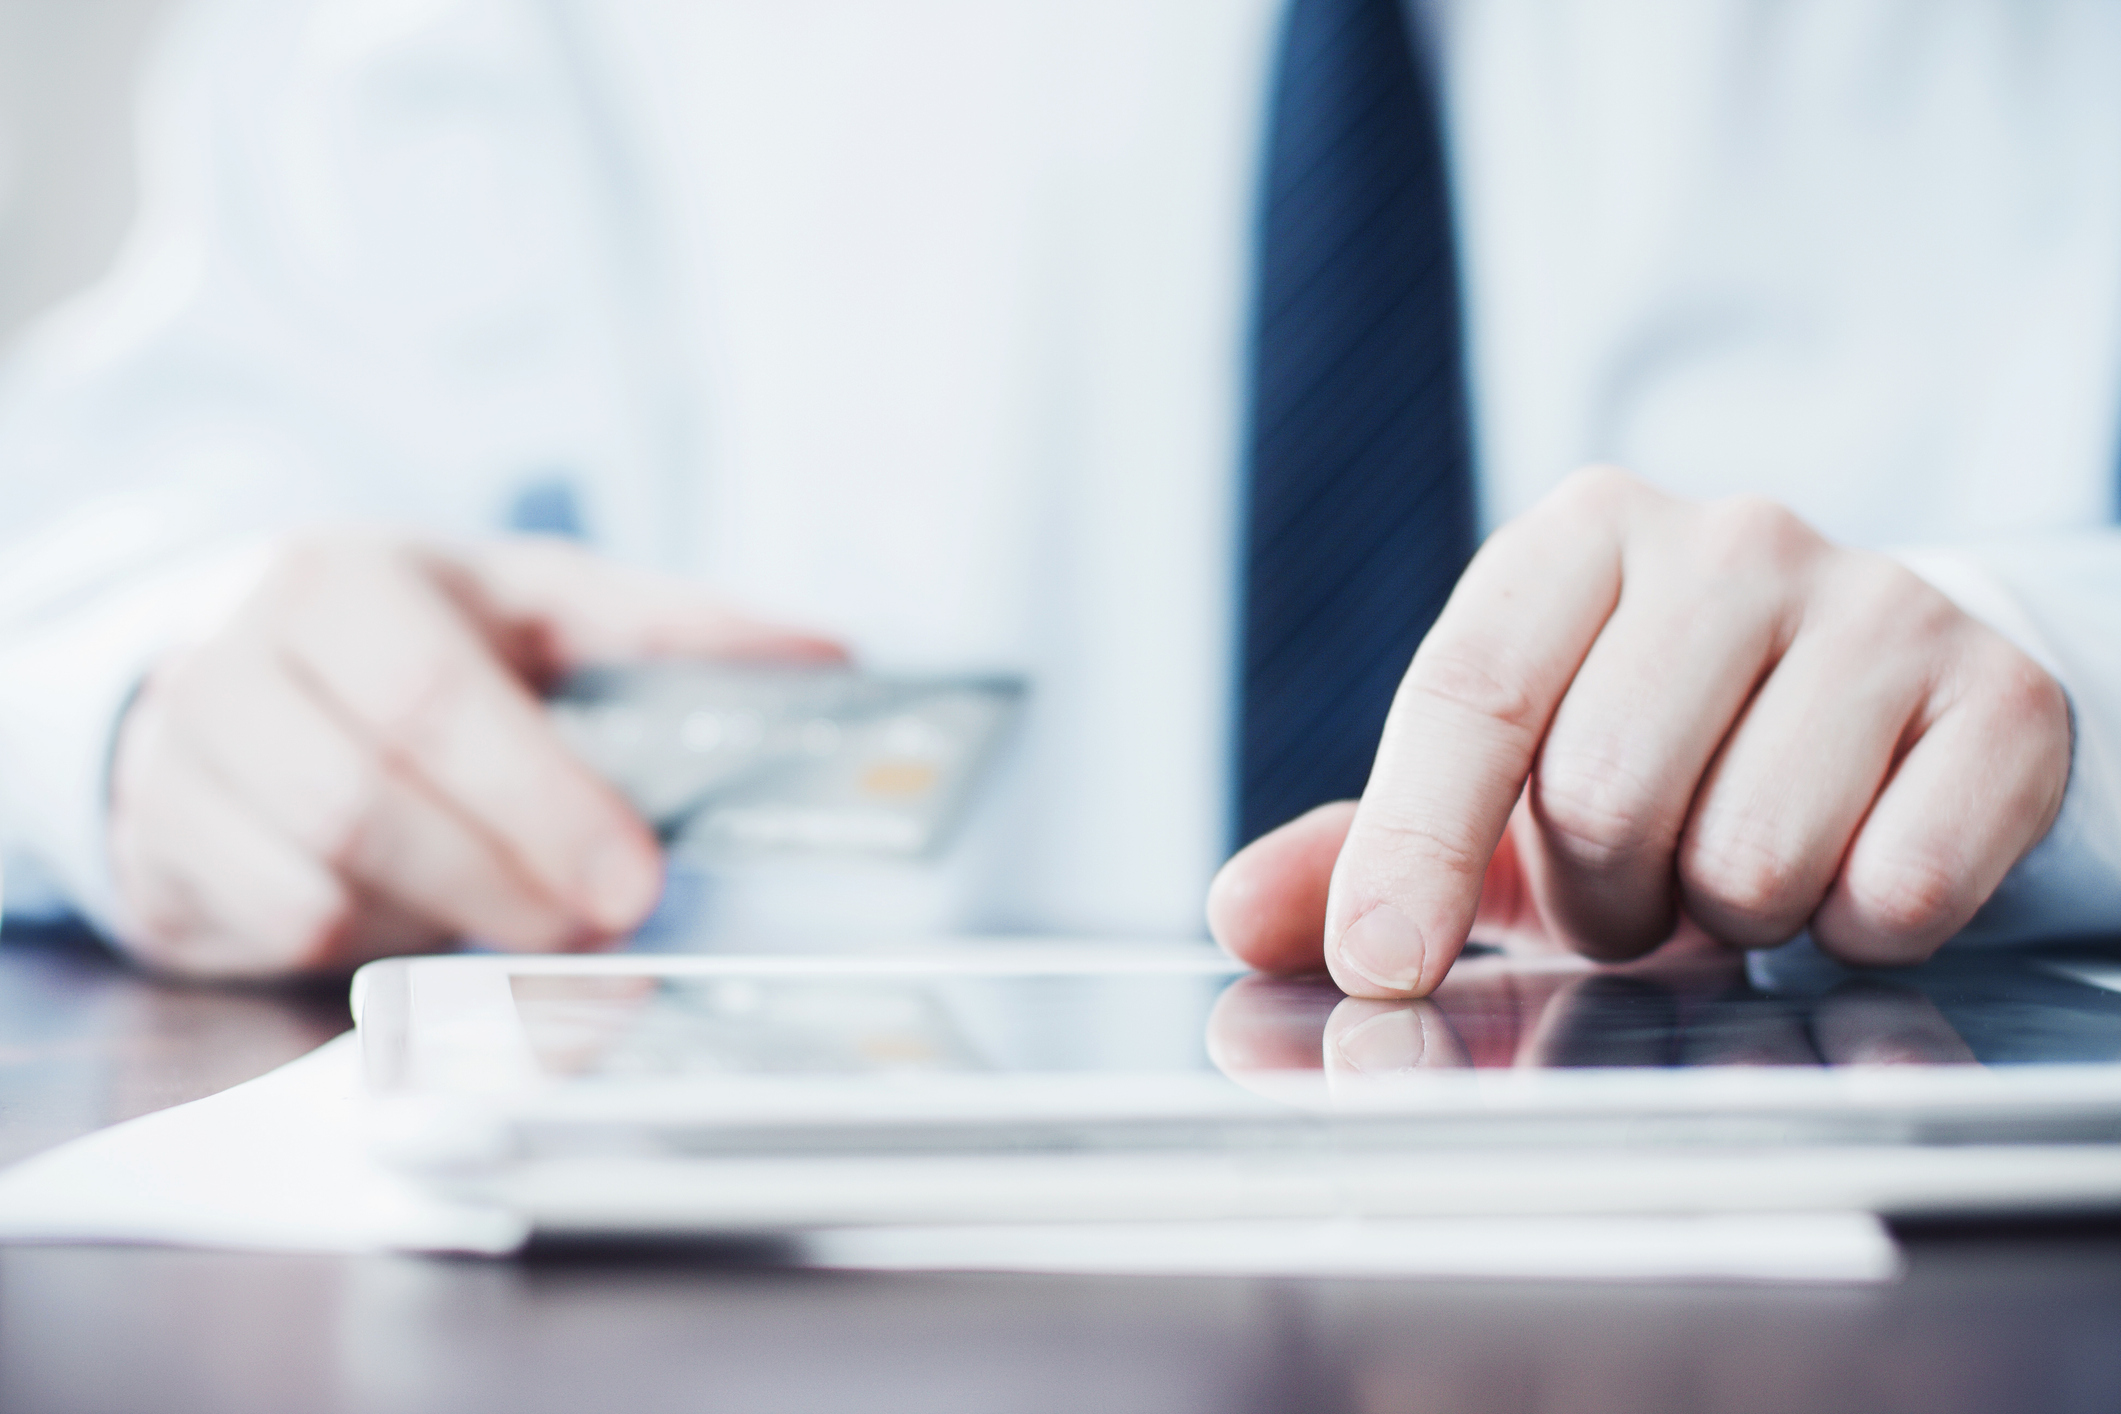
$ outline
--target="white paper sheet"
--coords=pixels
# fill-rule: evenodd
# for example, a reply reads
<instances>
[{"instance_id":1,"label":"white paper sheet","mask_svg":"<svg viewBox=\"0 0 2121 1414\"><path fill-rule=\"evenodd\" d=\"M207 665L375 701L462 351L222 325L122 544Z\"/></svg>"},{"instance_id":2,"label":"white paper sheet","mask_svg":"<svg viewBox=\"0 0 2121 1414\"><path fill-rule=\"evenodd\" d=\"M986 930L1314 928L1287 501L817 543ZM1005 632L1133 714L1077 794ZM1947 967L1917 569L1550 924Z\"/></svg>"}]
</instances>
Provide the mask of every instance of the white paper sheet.
<instances>
[{"instance_id":1,"label":"white paper sheet","mask_svg":"<svg viewBox=\"0 0 2121 1414\"><path fill-rule=\"evenodd\" d=\"M123 1123L61 1146L0 1173L0 1241L146 1243L279 1251L361 1253L392 1250L505 1254L527 1236L522 1223L506 1215L439 1202L368 1159L357 1122L358 1044L350 1033L271 1073L213 1096Z\"/></svg>"},{"instance_id":2,"label":"white paper sheet","mask_svg":"<svg viewBox=\"0 0 2121 1414\"><path fill-rule=\"evenodd\" d=\"M528 1237L523 1223L505 1214L439 1202L372 1160L362 1146L357 1043L349 1035L246 1085L84 1137L0 1174L0 1242L173 1244L255 1250L354 1254L389 1251L507 1254ZM1878 1282L1897 1275L1900 1256L1882 1224L1864 1213L1691 1217L1434 1219L1421 1221L1187 1223L843 1229L808 1234L799 1250L811 1265L834 1268L1195 1274Z\"/></svg>"}]
</instances>

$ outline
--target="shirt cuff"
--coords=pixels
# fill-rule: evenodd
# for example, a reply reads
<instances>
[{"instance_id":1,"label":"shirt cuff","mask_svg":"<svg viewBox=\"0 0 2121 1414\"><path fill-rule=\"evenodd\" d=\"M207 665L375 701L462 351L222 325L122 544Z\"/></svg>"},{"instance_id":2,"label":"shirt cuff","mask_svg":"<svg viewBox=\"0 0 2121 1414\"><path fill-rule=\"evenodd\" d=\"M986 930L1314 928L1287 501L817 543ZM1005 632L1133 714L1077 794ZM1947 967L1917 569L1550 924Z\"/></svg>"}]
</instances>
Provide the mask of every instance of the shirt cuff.
<instances>
[{"instance_id":1,"label":"shirt cuff","mask_svg":"<svg viewBox=\"0 0 2121 1414\"><path fill-rule=\"evenodd\" d=\"M107 849L109 766L118 724L149 669L167 654L201 639L225 621L256 586L269 558L269 544L263 540L218 546L168 561L33 625L17 628L0 641L0 813L11 876L10 912L51 912L68 905L106 937L116 937L117 903Z\"/></svg>"}]
</instances>

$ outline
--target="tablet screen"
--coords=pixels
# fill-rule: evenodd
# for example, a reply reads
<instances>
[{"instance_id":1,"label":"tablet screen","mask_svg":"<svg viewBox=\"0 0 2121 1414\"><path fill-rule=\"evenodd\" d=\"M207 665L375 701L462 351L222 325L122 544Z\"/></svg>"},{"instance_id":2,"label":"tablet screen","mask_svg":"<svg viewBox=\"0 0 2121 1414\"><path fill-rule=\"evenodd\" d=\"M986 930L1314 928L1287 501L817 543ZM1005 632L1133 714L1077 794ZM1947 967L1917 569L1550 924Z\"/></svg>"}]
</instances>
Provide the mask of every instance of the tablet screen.
<instances>
[{"instance_id":1,"label":"tablet screen","mask_svg":"<svg viewBox=\"0 0 2121 1414\"><path fill-rule=\"evenodd\" d=\"M742 975L585 975L523 970L509 979L517 1016L539 1070L549 1078L904 1077L945 1074L1222 1072L1235 1079L1287 1070L1389 1076L1417 1070L2075 1064L2121 1061L2121 994L2083 979L2085 970L2018 954L1965 954L1899 973L1851 973L1799 952L1764 966L1732 956L1616 971L1475 956L1464 960L1431 1000L1391 1004L1346 998L1325 978L1274 979L1219 970L1125 973Z\"/></svg>"}]
</instances>

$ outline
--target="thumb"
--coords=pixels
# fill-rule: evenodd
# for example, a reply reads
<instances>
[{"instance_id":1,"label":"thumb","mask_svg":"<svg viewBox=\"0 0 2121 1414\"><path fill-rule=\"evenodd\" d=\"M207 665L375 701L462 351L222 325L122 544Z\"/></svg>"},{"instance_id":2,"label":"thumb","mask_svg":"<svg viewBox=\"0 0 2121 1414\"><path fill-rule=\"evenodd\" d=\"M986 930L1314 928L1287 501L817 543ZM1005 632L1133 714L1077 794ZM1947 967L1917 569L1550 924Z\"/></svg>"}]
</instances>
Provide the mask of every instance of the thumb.
<instances>
[{"instance_id":1,"label":"thumb","mask_svg":"<svg viewBox=\"0 0 2121 1414\"><path fill-rule=\"evenodd\" d=\"M1320 806L1249 844L1227 861L1210 885L1206 912L1211 934L1222 947L1255 968L1282 973L1318 970L1324 966L1323 934L1328 890L1334 866L1355 816L1356 801L1342 801Z\"/></svg>"},{"instance_id":2,"label":"thumb","mask_svg":"<svg viewBox=\"0 0 2121 1414\"><path fill-rule=\"evenodd\" d=\"M1283 973L1317 970L1324 966L1323 930L1331 876L1355 817L1356 801L1340 801L1321 806L1251 843L1231 858L1218 872L1209 889L1206 912L1212 936L1226 951L1261 971ZM1511 952L1537 954L1565 952L1546 929L1533 902L1520 849L1520 829L1506 833L1485 874L1474 934Z\"/></svg>"},{"instance_id":3,"label":"thumb","mask_svg":"<svg viewBox=\"0 0 2121 1414\"><path fill-rule=\"evenodd\" d=\"M479 547L464 560L470 607L502 648L531 677L553 676L586 664L664 657L701 657L829 663L847 659L846 646L824 635L756 618L735 609L689 580L614 564L565 541L543 537L521 537Z\"/></svg>"}]
</instances>

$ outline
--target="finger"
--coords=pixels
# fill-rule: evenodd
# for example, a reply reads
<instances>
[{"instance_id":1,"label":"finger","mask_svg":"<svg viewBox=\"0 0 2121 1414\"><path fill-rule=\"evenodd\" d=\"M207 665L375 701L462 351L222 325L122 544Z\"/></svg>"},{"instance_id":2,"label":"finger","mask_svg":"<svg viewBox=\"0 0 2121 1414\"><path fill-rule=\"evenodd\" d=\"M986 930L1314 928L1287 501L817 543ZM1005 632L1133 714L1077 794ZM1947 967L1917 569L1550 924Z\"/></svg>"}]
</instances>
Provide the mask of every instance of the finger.
<instances>
[{"instance_id":1,"label":"finger","mask_svg":"<svg viewBox=\"0 0 2121 1414\"><path fill-rule=\"evenodd\" d=\"M1811 1026L1821 1052L1832 1065L1977 1064L1977 1059L1963 1038L1929 999L1912 989L1859 978L1841 985L1821 999L1814 1010Z\"/></svg>"},{"instance_id":2,"label":"finger","mask_svg":"<svg viewBox=\"0 0 2121 1414\"><path fill-rule=\"evenodd\" d=\"M414 777L506 850L516 867L596 935L626 932L646 916L661 888L660 856L646 827L567 750L526 688L508 672L460 611L425 573L427 562L418 556L330 545L269 596L273 642L293 675L393 771Z\"/></svg>"},{"instance_id":3,"label":"finger","mask_svg":"<svg viewBox=\"0 0 2121 1414\"><path fill-rule=\"evenodd\" d=\"M1230 953L1263 972L1296 973L1324 967L1323 934L1331 874L1357 809L1356 801L1324 804L1253 842L1229 859L1211 883L1206 907L1211 936ZM1521 956L1562 951L1545 931L1527 891L1512 838L1506 835L1490 860L1473 934Z\"/></svg>"},{"instance_id":4,"label":"finger","mask_svg":"<svg viewBox=\"0 0 2121 1414\"><path fill-rule=\"evenodd\" d=\"M1708 773L1686 827L1679 854L1679 883L1688 915L1731 946L1776 946L1798 933L1823 899L1858 828L1931 692L1927 648L1948 633L1956 612L1942 597L1887 561L1852 557L1847 568L1820 583L1812 617L1829 621L1802 630L1757 693Z\"/></svg>"},{"instance_id":5,"label":"finger","mask_svg":"<svg viewBox=\"0 0 2121 1414\"><path fill-rule=\"evenodd\" d=\"M1425 995L1437 985L1464 944L1481 898L1482 881L1552 714L1619 595L1622 523L1650 494L1615 472L1579 475L1538 510L1492 536L1470 566L1404 677L1388 718L1372 773L1332 879L1326 928L1328 965L1350 994L1378 997Z\"/></svg>"},{"instance_id":6,"label":"finger","mask_svg":"<svg viewBox=\"0 0 2121 1414\"><path fill-rule=\"evenodd\" d=\"M1486 956L1462 959L1447 979L1427 1001L1440 1009L1472 1066L1480 1068L1506 1068L1516 1065L1550 998L1583 974L1589 965L1574 954L1554 956Z\"/></svg>"},{"instance_id":7,"label":"finger","mask_svg":"<svg viewBox=\"0 0 2121 1414\"><path fill-rule=\"evenodd\" d=\"M445 949L458 940L457 935L402 903L357 882L351 885L353 897L352 920L321 970L345 973L370 960Z\"/></svg>"},{"instance_id":8,"label":"finger","mask_svg":"<svg viewBox=\"0 0 2121 1414\"><path fill-rule=\"evenodd\" d=\"M319 865L248 814L198 762L163 738L133 746L113 799L113 864L121 886L123 937L143 960L180 971L217 976L261 976L328 965L352 917L352 901L344 888Z\"/></svg>"},{"instance_id":9,"label":"finger","mask_svg":"<svg viewBox=\"0 0 2121 1414\"><path fill-rule=\"evenodd\" d=\"M1263 1072L1319 1069L1322 1064L1320 1045L1325 1020L1344 996L1326 980L1251 976L1238 979L1221 994L1210 1014L1206 1038L1208 1054L1218 1069L1235 1078Z\"/></svg>"},{"instance_id":10,"label":"finger","mask_svg":"<svg viewBox=\"0 0 2121 1414\"><path fill-rule=\"evenodd\" d=\"M352 735L279 663L243 649L215 648L189 658L169 685L172 728L196 750L207 768L240 800L307 855L346 875L369 895L394 901L434 930L519 950L552 951L587 939L569 910L524 875L506 849Z\"/></svg>"},{"instance_id":11,"label":"finger","mask_svg":"<svg viewBox=\"0 0 2121 1414\"><path fill-rule=\"evenodd\" d=\"M1542 918L1557 937L1584 953L1609 961L1641 956L1671 937L1678 920L1674 874L1677 845L1695 792L1727 732L1784 642L1792 615L1783 586L1787 559L1808 550L1815 539L1784 512L1753 502L1735 502L1701 511L1661 504L1646 510L1630 543L1653 547L1629 552L1619 603L1579 668L1547 731L1527 795L1537 827L1536 848L1523 853Z\"/></svg>"},{"instance_id":12,"label":"finger","mask_svg":"<svg viewBox=\"0 0 2121 1414\"><path fill-rule=\"evenodd\" d=\"M651 976L561 974L521 974L510 978L510 991L523 1025L538 1038L536 1047L541 1074L556 1077L591 1075L602 1070L614 1049L624 1045L627 1036L638 1034L644 1022L642 1014L662 991L663 983Z\"/></svg>"},{"instance_id":13,"label":"finger","mask_svg":"<svg viewBox=\"0 0 2121 1414\"><path fill-rule=\"evenodd\" d=\"M2020 857L2047 832L2060 808L2069 777L2068 706L2054 679L2008 645L1982 630L1963 672L1970 683L1910 749L1866 818L1824 903L1812 919L1813 938L1826 953L1857 966L1919 962L1964 926Z\"/></svg>"},{"instance_id":14,"label":"finger","mask_svg":"<svg viewBox=\"0 0 2121 1414\"><path fill-rule=\"evenodd\" d=\"M755 618L730 609L692 582L614 564L561 541L537 536L498 541L469 553L464 562L470 574L457 585L467 604L497 642L507 642L519 671L536 680L589 663L675 656L837 662L847 658L845 645L815 633Z\"/></svg>"},{"instance_id":15,"label":"finger","mask_svg":"<svg viewBox=\"0 0 2121 1414\"><path fill-rule=\"evenodd\" d=\"M1330 1092L1342 1098L1374 1081L1425 1069L1464 1069L1472 1064L1468 1050L1442 1008L1432 1001L1392 1001L1347 997L1328 1019L1321 1043Z\"/></svg>"},{"instance_id":16,"label":"finger","mask_svg":"<svg viewBox=\"0 0 2121 1414\"><path fill-rule=\"evenodd\" d=\"M1330 876L1356 811L1356 802L1343 801L1321 806L1249 844L1224 864L1210 885L1206 908L1211 934L1222 947L1252 967L1271 972L1298 972L1324 965L1322 941Z\"/></svg>"},{"instance_id":17,"label":"finger","mask_svg":"<svg viewBox=\"0 0 2121 1414\"><path fill-rule=\"evenodd\" d=\"M340 827L337 859L350 877L380 896L442 927L450 936L521 952L551 952L592 947L607 936L607 930L579 922L524 875L511 854L462 814L434 796L426 785L385 764L374 768L365 811L348 827Z\"/></svg>"}]
</instances>

